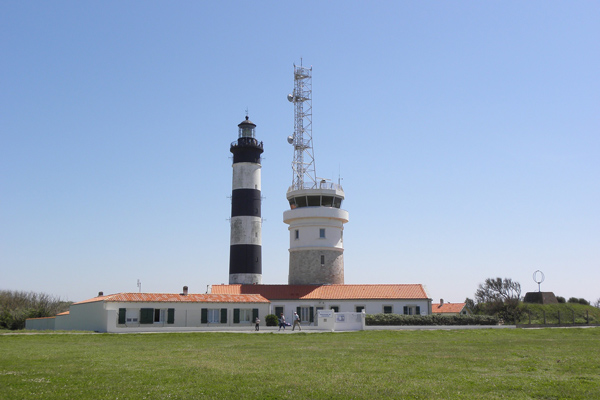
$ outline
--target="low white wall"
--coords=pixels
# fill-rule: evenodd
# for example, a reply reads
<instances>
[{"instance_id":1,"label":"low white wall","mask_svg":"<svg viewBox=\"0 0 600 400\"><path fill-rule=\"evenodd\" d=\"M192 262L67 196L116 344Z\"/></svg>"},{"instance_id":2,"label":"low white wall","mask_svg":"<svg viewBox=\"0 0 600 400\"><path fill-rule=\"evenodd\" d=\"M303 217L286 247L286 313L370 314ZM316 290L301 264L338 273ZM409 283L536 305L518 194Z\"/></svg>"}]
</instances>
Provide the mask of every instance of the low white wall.
<instances>
[{"instance_id":1,"label":"low white wall","mask_svg":"<svg viewBox=\"0 0 600 400\"><path fill-rule=\"evenodd\" d=\"M25 329L32 330L55 330L55 317L48 317L46 318L41 318L27 319Z\"/></svg>"},{"instance_id":2,"label":"low white wall","mask_svg":"<svg viewBox=\"0 0 600 400\"><path fill-rule=\"evenodd\" d=\"M324 310L318 312L317 316L318 320L318 327L319 329L335 331L349 331L364 330L366 325L365 318L366 313L346 312L336 313L331 310Z\"/></svg>"}]
</instances>

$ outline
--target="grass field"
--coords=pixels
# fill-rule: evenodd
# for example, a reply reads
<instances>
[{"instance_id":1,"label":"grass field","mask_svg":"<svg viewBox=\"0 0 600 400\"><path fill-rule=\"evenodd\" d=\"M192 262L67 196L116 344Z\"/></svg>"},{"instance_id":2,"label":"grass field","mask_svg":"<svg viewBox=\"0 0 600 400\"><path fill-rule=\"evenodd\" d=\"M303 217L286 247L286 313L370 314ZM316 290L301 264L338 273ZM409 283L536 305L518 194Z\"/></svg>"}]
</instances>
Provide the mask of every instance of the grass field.
<instances>
[{"instance_id":1,"label":"grass field","mask_svg":"<svg viewBox=\"0 0 600 400\"><path fill-rule=\"evenodd\" d=\"M367 331L347 333L248 334L236 333L104 334L74 334L0 335L0 399L7 399L348 399L399 398L422 399L600 399L600 328L573 329L417 331Z\"/></svg>"}]
</instances>

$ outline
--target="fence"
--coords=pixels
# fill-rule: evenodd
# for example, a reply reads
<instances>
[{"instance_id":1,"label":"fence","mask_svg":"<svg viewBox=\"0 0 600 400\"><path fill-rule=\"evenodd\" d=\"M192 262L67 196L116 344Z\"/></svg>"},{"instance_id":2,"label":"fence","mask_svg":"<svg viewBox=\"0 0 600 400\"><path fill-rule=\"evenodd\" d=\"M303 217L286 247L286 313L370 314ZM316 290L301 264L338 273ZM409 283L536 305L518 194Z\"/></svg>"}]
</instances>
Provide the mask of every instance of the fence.
<instances>
[{"instance_id":1,"label":"fence","mask_svg":"<svg viewBox=\"0 0 600 400\"><path fill-rule=\"evenodd\" d=\"M573 309L565 309L553 311L540 310L538 311L526 310L525 315L517 326L520 327L532 327L555 326L600 326L600 321L594 316L590 315L589 310L585 310L585 312L578 312Z\"/></svg>"}]
</instances>

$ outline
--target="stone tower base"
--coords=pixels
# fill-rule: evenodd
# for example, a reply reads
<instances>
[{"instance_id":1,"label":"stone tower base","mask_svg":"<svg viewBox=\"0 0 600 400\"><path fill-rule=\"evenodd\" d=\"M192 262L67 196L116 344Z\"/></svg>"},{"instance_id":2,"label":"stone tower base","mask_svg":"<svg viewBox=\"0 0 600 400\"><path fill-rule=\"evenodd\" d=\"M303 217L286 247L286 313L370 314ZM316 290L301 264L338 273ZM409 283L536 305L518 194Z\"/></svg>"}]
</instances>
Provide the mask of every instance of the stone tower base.
<instances>
[{"instance_id":1,"label":"stone tower base","mask_svg":"<svg viewBox=\"0 0 600 400\"><path fill-rule=\"evenodd\" d=\"M523 301L526 303L549 304L558 304L558 301L555 296L553 292L527 292Z\"/></svg>"}]
</instances>

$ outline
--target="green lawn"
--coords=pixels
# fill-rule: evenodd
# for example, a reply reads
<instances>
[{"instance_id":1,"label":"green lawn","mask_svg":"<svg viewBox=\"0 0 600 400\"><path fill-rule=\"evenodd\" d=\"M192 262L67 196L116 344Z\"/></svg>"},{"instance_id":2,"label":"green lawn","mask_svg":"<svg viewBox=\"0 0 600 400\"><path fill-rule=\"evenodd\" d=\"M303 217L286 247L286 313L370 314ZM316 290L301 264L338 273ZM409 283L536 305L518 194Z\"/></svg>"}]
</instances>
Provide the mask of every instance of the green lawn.
<instances>
[{"instance_id":1,"label":"green lawn","mask_svg":"<svg viewBox=\"0 0 600 400\"><path fill-rule=\"evenodd\" d=\"M600 328L574 329L418 331L367 331L348 333L246 334L240 333L100 334L78 334L2 335L0 339L0 399L246 399L364 399L383 398L460 399L600 399Z\"/></svg>"}]
</instances>

